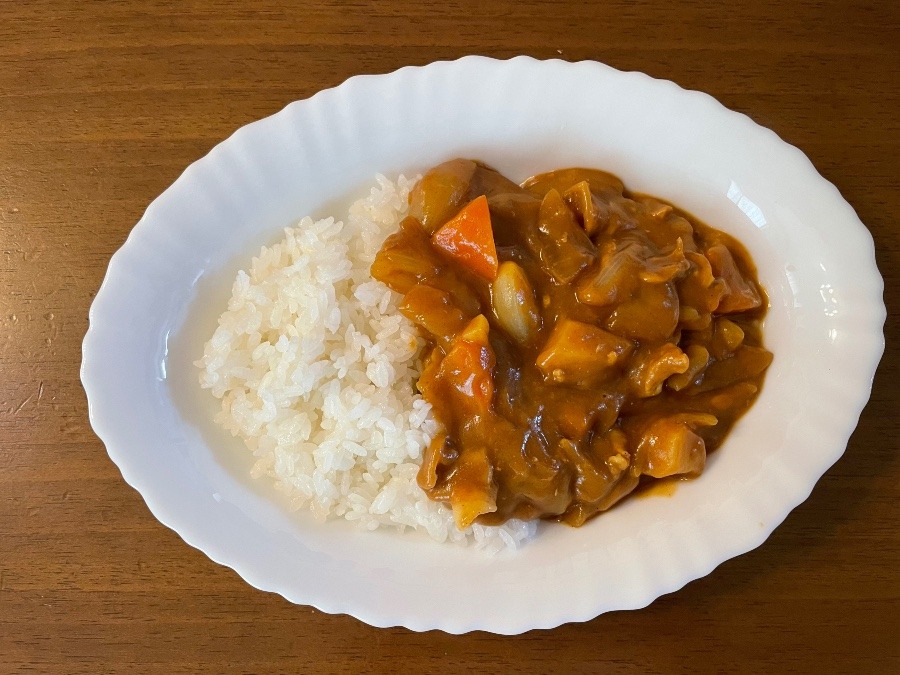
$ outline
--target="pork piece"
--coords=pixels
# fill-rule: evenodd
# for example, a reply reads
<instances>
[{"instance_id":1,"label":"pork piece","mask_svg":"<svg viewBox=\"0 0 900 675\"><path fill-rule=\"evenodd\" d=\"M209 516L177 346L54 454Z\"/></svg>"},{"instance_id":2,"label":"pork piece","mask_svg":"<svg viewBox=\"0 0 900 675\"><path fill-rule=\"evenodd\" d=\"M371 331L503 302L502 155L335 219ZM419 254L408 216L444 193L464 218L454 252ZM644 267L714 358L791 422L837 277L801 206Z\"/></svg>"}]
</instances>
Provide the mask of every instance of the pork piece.
<instances>
[{"instance_id":1,"label":"pork piece","mask_svg":"<svg viewBox=\"0 0 900 675\"><path fill-rule=\"evenodd\" d=\"M605 326L612 332L630 339L645 342L653 342L666 340L673 334L677 327L679 316L678 296L671 281L664 283L644 283L639 285L636 293L632 298L618 305L609 316Z\"/></svg>"},{"instance_id":2,"label":"pork piece","mask_svg":"<svg viewBox=\"0 0 900 675\"><path fill-rule=\"evenodd\" d=\"M761 296L753 283L743 276L730 250L722 244L710 247L706 253L716 277L722 279L725 285L725 291L717 308L717 313L727 313L742 312L758 308L761 303Z\"/></svg>"},{"instance_id":3,"label":"pork piece","mask_svg":"<svg viewBox=\"0 0 900 675\"><path fill-rule=\"evenodd\" d=\"M635 294L641 282L640 276L641 262L648 254L645 246L636 239L629 238L623 240L606 242L603 246L600 265L587 272L576 285L576 296L579 301L592 306L603 307L626 301Z\"/></svg>"},{"instance_id":4,"label":"pork piece","mask_svg":"<svg viewBox=\"0 0 900 675\"><path fill-rule=\"evenodd\" d=\"M558 284L568 284L584 269L594 262L598 256L596 247L576 220L575 216L557 191L551 190L543 199L540 206L537 228L526 233L528 244L543 266Z\"/></svg>"},{"instance_id":5,"label":"pork piece","mask_svg":"<svg viewBox=\"0 0 900 675\"><path fill-rule=\"evenodd\" d=\"M633 491L639 483L640 471L633 464L633 455L628 449L628 437L620 430L614 429L607 433L596 436L585 450L581 450L577 458L573 458L580 470L575 482L575 493L576 499L560 520L572 526L580 526L588 519L598 513L609 509ZM563 450L571 457L575 449L570 446L564 446Z\"/></svg>"},{"instance_id":6,"label":"pork piece","mask_svg":"<svg viewBox=\"0 0 900 675\"><path fill-rule=\"evenodd\" d=\"M691 330L702 330L710 325L712 314L718 307L726 290L725 282L715 276L709 261L703 254L695 252L686 252L685 257L689 261L690 266L683 278L678 281L677 285L680 307L680 315L679 320L682 327Z\"/></svg>"},{"instance_id":7,"label":"pork piece","mask_svg":"<svg viewBox=\"0 0 900 675\"><path fill-rule=\"evenodd\" d=\"M642 347L635 355L628 375L630 390L639 398L646 398L659 395L667 378L673 375L684 373L690 367L690 358L676 344L665 342L660 344Z\"/></svg>"}]
</instances>

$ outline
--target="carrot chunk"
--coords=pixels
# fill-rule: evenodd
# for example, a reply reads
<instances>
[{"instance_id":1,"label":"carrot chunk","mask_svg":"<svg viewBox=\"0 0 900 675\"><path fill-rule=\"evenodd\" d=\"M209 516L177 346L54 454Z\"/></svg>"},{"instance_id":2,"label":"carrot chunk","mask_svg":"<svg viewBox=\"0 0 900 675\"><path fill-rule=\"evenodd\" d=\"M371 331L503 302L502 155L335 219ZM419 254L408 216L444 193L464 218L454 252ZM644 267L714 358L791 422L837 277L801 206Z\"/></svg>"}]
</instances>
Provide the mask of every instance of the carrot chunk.
<instances>
[{"instance_id":1,"label":"carrot chunk","mask_svg":"<svg viewBox=\"0 0 900 675\"><path fill-rule=\"evenodd\" d=\"M470 202L454 217L437 230L432 237L432 244L440 249L476 274L492 281L496 278L498 270L498 259L492 231L487 199L483 194Z\"/></svg>"}]
</instances>

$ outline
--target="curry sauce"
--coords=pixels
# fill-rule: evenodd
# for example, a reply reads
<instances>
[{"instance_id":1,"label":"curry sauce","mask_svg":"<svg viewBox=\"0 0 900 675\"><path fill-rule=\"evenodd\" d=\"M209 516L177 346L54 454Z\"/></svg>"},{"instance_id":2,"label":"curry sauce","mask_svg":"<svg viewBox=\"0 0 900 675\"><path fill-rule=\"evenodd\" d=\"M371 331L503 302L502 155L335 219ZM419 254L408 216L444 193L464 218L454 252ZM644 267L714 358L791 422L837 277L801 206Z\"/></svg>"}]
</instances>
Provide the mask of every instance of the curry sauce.
<instances>
[{"instance_id":1,"label":"curry sauce","mask_svg":"<svg viewBox=\"0 0 900 675\"><path fill-rule=\"evenodd\" d=\"M372 266L373 276L404 296L399 310L419 326L427 342L417 386L443 428L425 452L417 483L433 499L450 504L460 529L473 523L498 524L510 518L550 518L576 526L607 509L647 481L702 473L707 453L720 446L731 427L755 400L773 355L763 347L760 328L767 302L749 255L737 240L700 222L661 199L629 193L614 175L590 169L565 169L533 177L520 186L481 163L461 159L441 164L425 174L411 192L409 215L383 245Z\"/></svg>"}]
</instances>

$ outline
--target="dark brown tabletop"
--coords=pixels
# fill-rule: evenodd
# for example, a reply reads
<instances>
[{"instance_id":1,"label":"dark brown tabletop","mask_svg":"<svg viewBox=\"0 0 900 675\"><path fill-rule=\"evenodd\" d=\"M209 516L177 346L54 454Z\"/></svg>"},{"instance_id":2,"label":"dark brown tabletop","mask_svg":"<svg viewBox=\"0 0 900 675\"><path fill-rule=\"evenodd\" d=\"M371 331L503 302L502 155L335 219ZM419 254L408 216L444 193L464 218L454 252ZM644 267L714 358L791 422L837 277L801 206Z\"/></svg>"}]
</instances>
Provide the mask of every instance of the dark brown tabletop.
<instances>
[{"instance_id":1,"label":"dark brown tabletop","mask_svg":"<svg viewBox=\"0 0 900 675\"><path fill-rule=\"evenodd\" d=\"M0 12L0 672L446 672L588 673L603 672L900 672L900 462L898 452L900 265L900 115L900 4L893 2L541 2L530 0L443 3L387 0L379 2L94 2L2 0ZM888 307L887 346L872 393L845 454L765 544L640 611L609 613L589 622L507 638L480 632L462 636L372 628L348 616L331 616L252 588L231 571L215 564L153 518L138 493L126 485L90 427L78 370L89 309L109 261L149 202L174 181L185 167L239 127L358 73L377 73L469 54L598 60L622 70L639 70L710 94L801 148L853 206L874 237Z\"/></svg>"}]
</instances>

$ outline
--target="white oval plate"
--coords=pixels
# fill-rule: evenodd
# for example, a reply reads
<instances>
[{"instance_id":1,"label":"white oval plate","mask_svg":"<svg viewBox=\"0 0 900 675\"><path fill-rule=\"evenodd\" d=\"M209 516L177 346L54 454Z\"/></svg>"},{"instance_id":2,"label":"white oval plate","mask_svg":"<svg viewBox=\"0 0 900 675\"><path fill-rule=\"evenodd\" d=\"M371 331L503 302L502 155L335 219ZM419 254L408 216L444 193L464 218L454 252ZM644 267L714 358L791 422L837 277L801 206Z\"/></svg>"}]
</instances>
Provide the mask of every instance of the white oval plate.
<instances>
[{"instance_id":1,"label":"white oval plate","mask_svg":"<svg viewBox=\"0 0 900 675\"><path fill-rule=\"evenodd\" d=\"M642 74L621 72L597 63L469 57L379 76L359 76L241 129L194 164L152 204L113 259L91 310L83 351L82 379L90 404L91 423L127 482L139 491L156 517L214 560L235 569L249 584L331 613L348 613L372 625L458 633L478 629L507 634L584 620L610 610L640 608L757 545L808 495L818 478L840 457L865 403L883 347L883 284L876 268L872 239L851 208L799 150L708 96ZM473 550L439 545L414 535L360 532L344 522L319 524L286 508L267 481L247 479L251 459L232 441L208 425L217 403L200 391L193 365L223 308L235 273L265 243L279 239L280 229L303 215L328 213L327 204L357 194L377 173L409 175L456 155L483 159L514 179L569 165L601 168L619 174L630 189L664 197L742 240L753 254L771 301L764 337L775 357L761 395L698 480L681 485L673 497L632 499L580 529L543 525L536 540L514 554L489 558Z\"/></svg>"}]
</instances>

